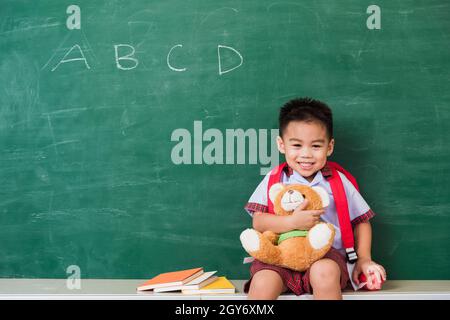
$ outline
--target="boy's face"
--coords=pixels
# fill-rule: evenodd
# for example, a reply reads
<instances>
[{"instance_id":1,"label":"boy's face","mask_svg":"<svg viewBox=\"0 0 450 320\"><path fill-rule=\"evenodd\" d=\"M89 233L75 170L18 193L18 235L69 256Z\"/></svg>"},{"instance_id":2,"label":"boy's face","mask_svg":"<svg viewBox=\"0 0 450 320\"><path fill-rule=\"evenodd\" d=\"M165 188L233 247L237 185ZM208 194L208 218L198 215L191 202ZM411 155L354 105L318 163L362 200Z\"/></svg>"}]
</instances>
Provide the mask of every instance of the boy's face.
<instances>
[{"instance_id":1,"label":"boy's face","mask_svg":"<svg viewBox=\"0 0 450 320\"><path fill-rule=\"evenodd\" d=\"M285 154L286 161L290 167L304 177L310 182L314 179L315 173L322 169L326 165L327 157L332 154L334 147L334 139L329 140L325 126L319 122L291 121L283 132L283 137L278 137L277 142L278 148L281 153Z\"/></svg>"}]
</instances>

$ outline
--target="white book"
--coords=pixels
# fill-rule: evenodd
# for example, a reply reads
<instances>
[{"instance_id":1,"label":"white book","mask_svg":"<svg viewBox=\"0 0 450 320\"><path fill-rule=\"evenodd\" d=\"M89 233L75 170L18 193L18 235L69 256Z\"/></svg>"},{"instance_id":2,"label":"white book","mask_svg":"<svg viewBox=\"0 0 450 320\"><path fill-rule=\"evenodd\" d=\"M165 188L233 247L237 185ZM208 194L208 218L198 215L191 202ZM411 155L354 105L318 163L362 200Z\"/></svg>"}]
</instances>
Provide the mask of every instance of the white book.
<instances>
[{"instance_id":1,"label":"white book","mask_svg":"<svg viewBox=\"0 0 450 320\"><path fill-rule=\"evenodd\" d=\"M178 291L185 290L197 290L213 282L217 279L217 276L213 275L218 271L209 271L211 272L206 272L204 273L200 276L183 285L168 286L156 288L154 290L155 293L162 292Z\"/></svg>"}]
</instances>

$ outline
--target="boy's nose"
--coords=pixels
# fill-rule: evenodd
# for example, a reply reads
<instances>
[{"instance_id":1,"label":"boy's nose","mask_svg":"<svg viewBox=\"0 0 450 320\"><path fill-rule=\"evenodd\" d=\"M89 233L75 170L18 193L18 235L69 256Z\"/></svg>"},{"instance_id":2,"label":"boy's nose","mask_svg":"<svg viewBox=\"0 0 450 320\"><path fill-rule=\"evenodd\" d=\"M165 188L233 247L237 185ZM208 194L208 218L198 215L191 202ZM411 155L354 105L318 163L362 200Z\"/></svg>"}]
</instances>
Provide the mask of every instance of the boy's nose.
<instances>
[{"instance_id":1,"label":"boy's nose","mask_svg":"<svg viewBox=\"0 0 450 320\"><path fill-rule=\"evenodd\" d=\"M306 149L305 149L300 153L300 157L303 158L311 158L312 156L312 154L310 150Z\"/></svg>"}]
</instances>

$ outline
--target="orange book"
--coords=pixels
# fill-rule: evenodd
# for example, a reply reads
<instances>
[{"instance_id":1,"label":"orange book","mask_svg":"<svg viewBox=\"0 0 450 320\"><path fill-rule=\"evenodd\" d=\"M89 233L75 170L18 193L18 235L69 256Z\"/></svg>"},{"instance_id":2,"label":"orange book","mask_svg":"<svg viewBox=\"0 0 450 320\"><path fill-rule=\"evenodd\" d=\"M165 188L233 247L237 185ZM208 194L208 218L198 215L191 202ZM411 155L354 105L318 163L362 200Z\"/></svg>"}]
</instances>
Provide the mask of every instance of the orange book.
<instances>
[{"instance_id":1,"label":"orange book","mask_svg":"<svg viewBox=\"0 0 450 320\"><path fill-rule=\"evenodd\" d=\"M162 287L171 286L182 285L190 281L203 274L203 268L202 267L193 269L174 271L172 272L162 273L152 278L136 288L138 291L151 290L155 288Z\"/></svg>"}]
</instances>

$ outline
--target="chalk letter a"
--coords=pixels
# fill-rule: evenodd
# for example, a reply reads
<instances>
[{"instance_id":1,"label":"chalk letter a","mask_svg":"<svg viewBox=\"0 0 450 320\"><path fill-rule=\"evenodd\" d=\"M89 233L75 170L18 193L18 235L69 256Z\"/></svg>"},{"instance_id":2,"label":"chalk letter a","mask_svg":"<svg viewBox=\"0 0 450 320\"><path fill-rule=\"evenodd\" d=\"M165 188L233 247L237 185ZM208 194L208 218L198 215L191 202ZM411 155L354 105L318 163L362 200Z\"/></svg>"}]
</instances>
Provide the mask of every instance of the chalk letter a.
<instances>
[{"instance_id":1,"label":"chalk letter a","mask_svg":"<svg viewBox=\"0 0 450 320\"><path fill-rule=\"evenodd\" d=\"M84 61L85 65L87 69L90 69L90 67L83 53L83 52L78 44L76 44L66 53L61 61L51 70L52 72L56 70L62 62L63 63L75 61ZM76 58L66 59L66 57L76 48L77 48L81 56L81 57Z\"/></svg>"},{"instance_id":2,"label":"chalk letter a","mask_svg":"<svg viewBox=\"0 0 450 320\"><path fill-rule=\"evenodd\" d=\"M70 30L76 29L80 29L81 28L80 7L76 5L71 5L67 7L66 13L71 15L67 18L66 23L67 28Z\"/></svg>"},{"instance_id":3,"label":"chalk letter a","mask_svg":"<svg viewBox=\"0 0 450 320\"><path fill-rule=\"evenodd\" d=\"M375 5L370 5L367 9L366 13L371 14L367 19L366 24L368 29L370 30L377 29L381 29L381 10L379 6Z\"/></svg>"},{"instance_id":4,"label":"chalk letter a","mask_svg":"<svg viewBox=\"0 0 450 320\"><path fill-rule=\"evenodd\" d=\"M81 289L81 272L79 266L75 265L71 265L66 269L67 274L70 274L66 281L66 285L69 290L77 289Z\"/></svg>"}]
</instances>

